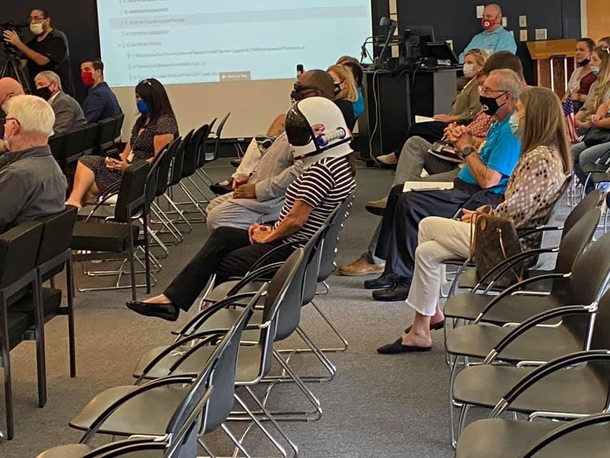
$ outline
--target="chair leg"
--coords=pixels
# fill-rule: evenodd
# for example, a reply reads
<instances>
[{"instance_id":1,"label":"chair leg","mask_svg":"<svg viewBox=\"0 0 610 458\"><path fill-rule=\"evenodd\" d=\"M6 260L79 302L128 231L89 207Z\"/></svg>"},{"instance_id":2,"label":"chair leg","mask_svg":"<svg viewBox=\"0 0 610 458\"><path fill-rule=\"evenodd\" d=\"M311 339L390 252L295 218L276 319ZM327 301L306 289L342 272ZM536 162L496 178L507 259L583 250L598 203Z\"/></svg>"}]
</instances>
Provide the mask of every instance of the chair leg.
<instances>
[{"instance_id":1,"label":"chair leg","mask_svg":"<svg viewBox=\"0 0 610 458\"><path fill-rule=\"evenodd\" d=\"M148 220L148 216L145 208L143 214L143 233L144 237L145 265L146 289L146 293L148 296L151 292L151 278L150 255L149 249Z\"/></svg>"},{"instance_id":2,"label":"chair leg","mask_svg":"<svg viewBox=\"0 0 610 458\"><path fill-rule=\"evenodd\" d=\"M451 367L449 386L449 413L451 436L451 445L455 448L457 444L457 439L455 431L455 414L454 409L453 388L457 370L458 362L458 357L456 356Z\"/></svg>"},{"instance_id":3,"label":"chair leg","mask_svg":"<svg viewBox=\"0 0 610 458\"><path fill-rule=\"evenodd\" d=\"M36 342L37 376L38 392L38 396L39 408L45 407L47 400L46 373L45 333L44 332L44 316L41 279L38 275L34 282L34 295L33 293L35 316Z\"/></svg>"},{"instance_id":4,"label":"chair leg","mask_svg":"<svg viewBox=\"0 0 610 458\"><path fill-rule=\"evenodd\" d=\"M77 374L76 359L75 324L74 320L73 289L74 289L73 282L73 271L71 258L66 263L67 296L68 308L68 326L69 348L70 370L70 377L74 378Z\"/></svg>"},{"instance_id":5,"label":"chair leg","mask_svg":"<svg viewBox=\"0 0 610 458\"><path fill-rule=\"evenodd\" d=\"M239 396L235 392L234 398L260 430L281 454L285 458L287 457L287 453L280 443L275 439L263 425L260 420L256 417ZM273 425L282 436L290 445L294 452L294 456L298 457L298 448L284 432L278 423L274 419L270 419ZM245 389L258 405L264 410L267 410L260 403L249 387L245 387Z\"/></svg>"},{"instance_id":6,"label":"chair leg","mask_svg":"<svg viewBox=\"0 0 610 458\"><path fill-rule=\"evenodd\" d=\"M234 443L238 450L242 452L246 458L252 458L251 456L244 447L242 443L235 437L233 433L229 430L225 423L221 424L221 428L225 434L229 437L232 442ZM235 457L236 455L236 451L234 455Z\"/></svg>"},{"instance_id":7,"label":"chair leg","mask_svg":"<svg viewBox=\"0 0 610 458\"><path fill-rule=\"evenodd\" d=\"M328 318L317 305L313 300L311 303L314 308L327 324L333 332L342 342L342 346L338 348L327 348L319 349L323 352L346 352L349 346L349 343Z\"/></svg>"},{"instance_id":8,"label":"chair leg","mask_svg":"<svg viewBox=\"0 0 610 458\"><path fill-rule=\"evenodd\" d=\"M132 300L135 302L137 299L137 293L136 289L137 287L136 283L135 262L135 253L133 235L132 225L130 223L129 228L129 258L130 268L131 286ZM119 281L120 283L120 276Z\"/></svg>"}]
</instances>

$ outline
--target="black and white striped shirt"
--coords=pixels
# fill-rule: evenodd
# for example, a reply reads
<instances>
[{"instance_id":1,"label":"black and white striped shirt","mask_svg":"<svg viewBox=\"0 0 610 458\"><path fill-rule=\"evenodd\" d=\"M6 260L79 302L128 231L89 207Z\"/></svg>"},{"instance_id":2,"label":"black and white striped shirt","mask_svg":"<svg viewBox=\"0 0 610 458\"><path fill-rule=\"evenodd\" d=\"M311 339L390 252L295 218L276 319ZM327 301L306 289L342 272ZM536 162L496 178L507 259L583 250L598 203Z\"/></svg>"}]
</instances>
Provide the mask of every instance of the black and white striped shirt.
<instances>
[{"instance_id":1,"label":"black and white striped shirt","mask_svg":"<svg viewBox=\"0 0 610 458\"><path fill-rule=\"evenodd\" d=\"M346 157L339 158L324 158L307 169L289 186L286 192L285 202L280 214L280 218L275 227L279 225L292 209L296 200L304 202L313 208L305 224L294 234L286 238L286 242L301 241L306 242L320 229L337 205L343 202L356 188L356 184L351 172L350 166Z\"/></svg>"}]
</instances>

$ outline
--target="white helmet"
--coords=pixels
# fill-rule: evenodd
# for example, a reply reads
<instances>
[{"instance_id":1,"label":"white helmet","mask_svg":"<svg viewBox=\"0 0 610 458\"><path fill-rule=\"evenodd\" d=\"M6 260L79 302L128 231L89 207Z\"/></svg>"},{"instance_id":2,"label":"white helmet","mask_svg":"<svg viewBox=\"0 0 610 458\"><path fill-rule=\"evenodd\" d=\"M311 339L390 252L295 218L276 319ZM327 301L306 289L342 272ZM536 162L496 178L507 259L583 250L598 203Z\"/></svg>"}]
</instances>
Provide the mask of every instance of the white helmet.
<instances>
[{"instance_id":1,"label":"white helmet","mask_svg":"<svg viewBox=\"0 0 610 458\"><path fill-rule=\"evenodd\" d=\"M334 102L322 97L313 97L299 101L292 106L286 116L285 129L288 140L291 146L295 160L302 159L305 169L323 158L332 157L343 157L353 153L349 144L353 137L346 124L343 114Z\"/></svg>"}]
</instances>

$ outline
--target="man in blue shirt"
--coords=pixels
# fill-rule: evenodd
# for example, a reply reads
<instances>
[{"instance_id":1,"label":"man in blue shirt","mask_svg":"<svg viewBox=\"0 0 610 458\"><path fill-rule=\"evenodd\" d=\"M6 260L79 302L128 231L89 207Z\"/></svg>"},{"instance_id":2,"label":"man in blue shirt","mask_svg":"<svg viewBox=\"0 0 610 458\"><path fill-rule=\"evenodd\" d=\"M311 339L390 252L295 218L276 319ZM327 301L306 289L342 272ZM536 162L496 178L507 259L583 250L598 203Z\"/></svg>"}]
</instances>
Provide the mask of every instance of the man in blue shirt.
<instances>
[{"instance_id":1,"label":"man in blue shirt","mask_svg":"<svg viewBox=\"0 0 610 458\"><path fill-rule=\"evenodd\" d=\"M513 135L509 122L524 84L521 79L513 70L497 70L491 73L480 90L481 102L495 121L488 133L487 139L478 153L475 147L475 138L462 126L452 128L449 136L464 158L465 164L454 183L454 189L441 191L421 191L403 192L403 185L394 186L388 199L375 256L386 261L384 273L378 279L365 281L365 288L374 289L373 298L382 301L396 301L405 300L408 294L413 271L415 250L418 244L418 224L424 218L430 216L453 217L462 207L473 211L486 203L495 207L501 200L509 178L518 161L521 151L520 141Z\"/></svg>"},{"instance_id":2,"label":"man in blue shirt","mask_svg":"<svg viewBox=\"0 0 610 458\"><path fill-rule=\"evenodd\" d=\"M474 36L471 41L459 57L460 62L464 63L465 54L472 49L478 49L485 50L490 55L498 51L508 51L514 54L517 50L517 46L513 35L502 27L502 11L499 5L495 4L490 4L485 7L481 23L484 31Z\"/></svg>"},{"instance_id":3,"label":"man in blue shirt","mask_svg":"<svg viewBox=\"0 0 610 458\"><path fill-rule=\"evenodd\" d=\"M84 86L89 88L89 94L83 104L83 109L87 123L94 123L121 113L122 111L115 95L104 80L104 64L99 60L88 60L81 63L81 80Z\"/></svg>"}]
</instances>

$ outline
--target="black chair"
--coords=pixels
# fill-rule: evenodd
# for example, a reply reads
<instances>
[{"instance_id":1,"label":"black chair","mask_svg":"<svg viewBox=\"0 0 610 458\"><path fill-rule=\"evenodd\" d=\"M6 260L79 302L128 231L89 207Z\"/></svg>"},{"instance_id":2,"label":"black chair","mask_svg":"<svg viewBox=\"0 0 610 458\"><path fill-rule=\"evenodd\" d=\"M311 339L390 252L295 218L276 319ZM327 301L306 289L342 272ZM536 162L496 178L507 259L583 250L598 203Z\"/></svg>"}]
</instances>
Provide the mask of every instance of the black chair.
<instances>
[{"instance_id":1,"label":"black chair","mask_svg":"<svg viewBox=\"0 0 610 458\"><path fill-rule=\"evenodd\" d=\"M116 144L118 140L120 142L121 137L122 133L122 128L124 123L125 115L124 113L118 113L120 114L114 116L113 118L115 122L114 121L113 138L113 143Z\"/></svg>"},{"instance_id":2,"label":"black chair","mask_svg":"<svg viewBox=\"0 0 610 458\"><path fill-rule=\"evenodd\" d=\"M65 157L66 140L69 134L63 134L59 135L54 135L49 138L48 143L52 154L55 159L58 163Z\"/></svg>"},{"instance_id":3,"label":"black chair","mask_svg":"<svg viewBox=\"0 0 610 458\"><path fill-rule=\"evenodd\" d=\"M93 153L98 145L97 142L98 141L100 125L97 123L92 123L84 126L83 129L85 132L83 144L83 154L87 155Z\"/></svg>"},{"instance_id":4,"label":"black chair","mask_svg":"<svg viewBox=\"0 0 610 458\"><path fill-rule=\"evenodd\" d=\"M191 221L185 217L186 211L179 208L179 206L185 204L192 205L192 202L175 202L173 199L173 189L176 185L181 188L180 183L183 177L183 169L186 151L187 147L190 143L194 134L194 130L191 130L182 140L177 147L175 154L168 185L169 189L164 195L165 200L167 201L172 208L172 210L166 212L171 215L175 214L178 215L178 219L172 221L175 223L183 223L187 225L190 231L192 228Z\"/></svg>"},{"instance_id":5,"label":"black chair","mask_svg":"<svg viewBox=\"0 0 610 458\"><path fill-rule=\"evenodd\" d=\"M218 157L218 153L221 140L222 133L226 123L231 114L230 111L221 121L218 128L214 133L212 130L210 139L213 146L213 150L209 153L206 152L205 159L208 162L214 160Z\"/></svg>"},{"instance_id":6,"label":"black chair","mask_svg":"<svg viewBox=\"0 0 610 458\"><path fill-rule=\"evenodd\" d=\"M209 399L210 405L202 420L202 425L198 433L224 422L221 417L227 410L227 397L231 403L241 334L252 313L255 301L261 296L256 294L250 304L242 309L238 318L227 333L215 333L199 336L203 341L198 343L188 355L201 348L207 356L196 372L179 375L169 371L168 375L141 385L126 386L109 389L97 396L78 414L70 421L70 426L86 432L79 443L86 444L97 434L120 436L146 435L156 437L171 444L175 444L177 429L189 418L192 424L192 413L203 397L207 386L213 386L214 390ZM57 448L52 455L44 455L40 458L60 457L61 448Z\"/></svg>"},{"instance_id":7,"label":"black chair","mask_svg":"<svg viewBox=\"0 0 610 458\"><path fill-rule=\"evenodd\" d=\"M114 147L114 137L116 121L113 117L98 121L98 128L97 149L96 154L101 155L106 151Z\"/></svg>"},{"instance_id":8,"label":"black chair","mask_svg":"<svg viewBox=\"0 0 610 458\"><path fill-rule=\"evenodd\" d=\"M65 146L62 157L57 160L65 175L69 177L69 170L68 168L70 164L78 160L83 154L85 142L85 138L87 134L88 129L82 128L67 134Z\"/></svg>"},{"instance_id":9,"label":"black chair","mask_svg":"<svg viewBox=\"0 0 610 458\"><path fill-rule=\"evenodd\" d=\"M73 262L80 262L98 259L115 259L117 253L126 254L129 260L131 281L132 300L136 300L136 294L135 247L144 245L145 259L149 259L147 226L146 199L145 191L148 172L150 165L144 161L140 161L128 166L123 175L114 212L114 217L106 224L97 223L88 221L102 204L115 194L102 196L85 222L78 222L75 226L71 244L71 248L79 253L73 254ZM143 240L139 239L140 228L133 223L133 218L140 217L140 213L144 223ZM146 274L146 283L147 293L150 289L150 272L148 268ZM91 288L88 290L103 290L120 288L120 286L109 288Z\"/></svg>"},{"instance_id":10,"label":"black chair","mask_svg":"<svg viewBox=\"0 0 610 458\"><path fill-rule=\"evenodd\" d=\"M191 205L202 215L202 219L190 219L191 222L205 222L206 214L201 205L209 202L204 193L199 187L192 177L196 170L198 165L202 143L207 139L209 132L209 126L206 124L196 130L185 144L182 168L182 179L178 184L181 189L189 200L186 202L177 203L178 206L183 205ZM188 180L191 184L204 199L199 201L187 186L184 180Z\"/></svg>"},{"instance_id":11,"label":"black chair","mask_svg":"<svg viewBox=\"0 0 610 458\"><path fill-rule=\"evenodd\" d=\"M36 291L38 286L38 275L36 269L36 262L43 231L43 224L34 221L24 223L0 235L0 307L2 328L0 329L2 358L1 359L4 375L5 404L7 431L7 439L11 440L14 436L14 415L12 399L12 388L10 358L10 351L22 341L24 335L30 328L34 327L39 335L43 335L43 324L42 307L40 303L38 293L33 295L36 313L33 315L15 311L9 306L9 301L17 294L21 294L24 288L29 287L32 291ZM44 354L43 347L45 341L38 339L37 344L37 357ZM39 384L39 401L41 397L41 388ZM39 381L41 376L39 372Z\"/></svg>"},{"instance_id":12,"label":"black chair","mask_svg":"<svg viewBox=\"0 0 610 458\"><path fill-rule=\"evenodd\" d=\"M209 124L209 129L207 137L203 141L200 147L199 157L197 167L197 171L205 166L206 162L206 156L208 141L208 137L212 136L213 128L218 118L214 118ZM205 179L202 175L200 178Z\"/></svg>"}]
</instances>

